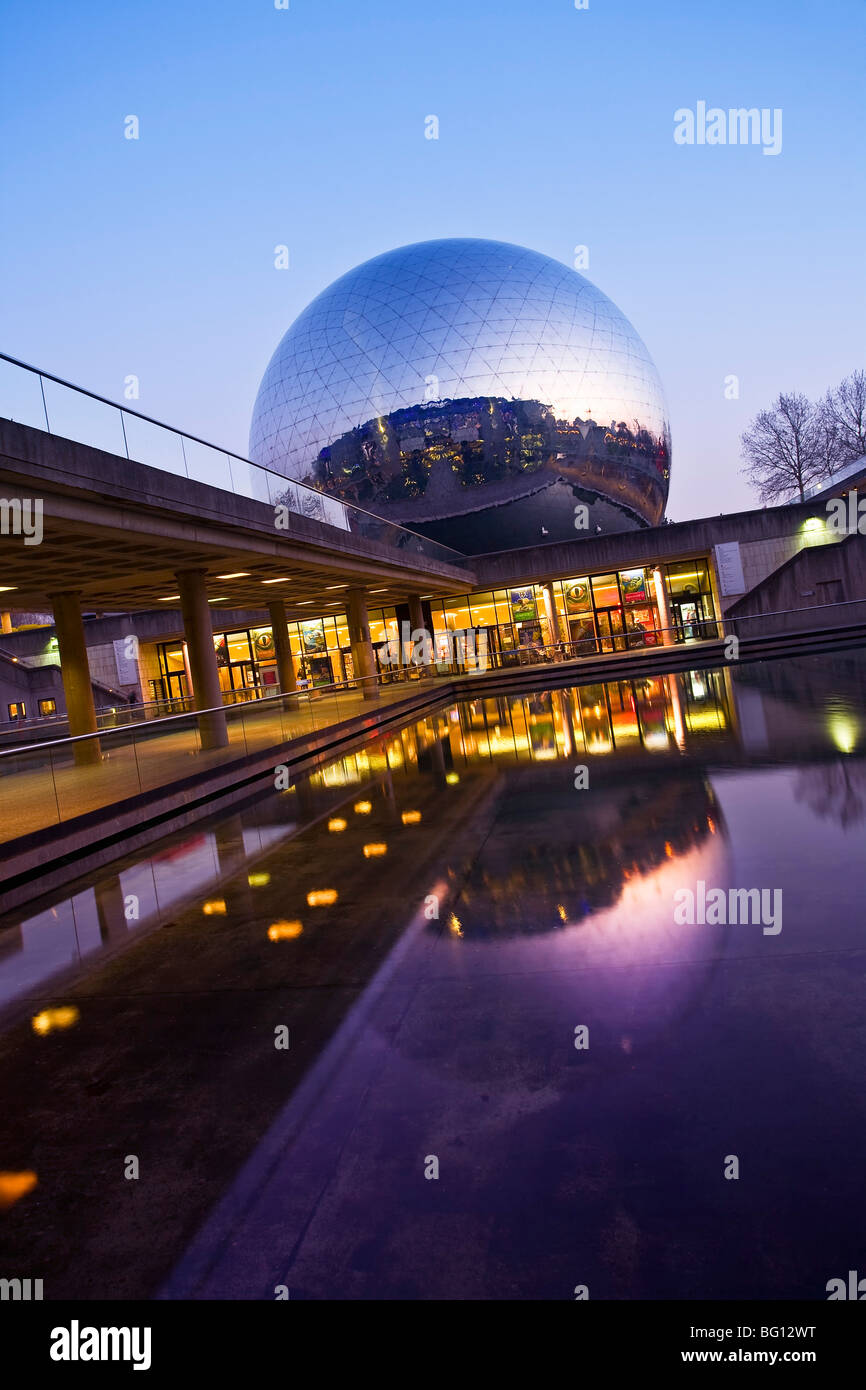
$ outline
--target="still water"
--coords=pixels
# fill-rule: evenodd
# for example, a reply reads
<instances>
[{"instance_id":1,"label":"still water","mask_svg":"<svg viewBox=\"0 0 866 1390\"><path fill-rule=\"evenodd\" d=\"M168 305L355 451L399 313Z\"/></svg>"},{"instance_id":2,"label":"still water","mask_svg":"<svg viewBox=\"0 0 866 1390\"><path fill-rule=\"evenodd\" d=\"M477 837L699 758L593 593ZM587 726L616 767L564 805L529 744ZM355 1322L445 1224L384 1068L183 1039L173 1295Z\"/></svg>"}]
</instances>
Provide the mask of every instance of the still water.
<instances>
[{"instance_id":1,"label":"still water","mask_svg":"<svg viewBox=\"0 0 866 1390\"><path fill-rule=\"evenodd\" d=\"M283 791L266 790L0 925L0 1173L19 1175L0 1190L0 1273L43 1278L46 1298L128 1297L329 1298L569 1298L584 1287L592 1298L824 1298L826 1282L864 1264L866 1225L863 1213L866 833L866 655L858 652L459 702L323 766ZM774 920L727 911L739 889L774 894ZM682 912L715 889L726 910Z\"/></svg>"}]
</instances>

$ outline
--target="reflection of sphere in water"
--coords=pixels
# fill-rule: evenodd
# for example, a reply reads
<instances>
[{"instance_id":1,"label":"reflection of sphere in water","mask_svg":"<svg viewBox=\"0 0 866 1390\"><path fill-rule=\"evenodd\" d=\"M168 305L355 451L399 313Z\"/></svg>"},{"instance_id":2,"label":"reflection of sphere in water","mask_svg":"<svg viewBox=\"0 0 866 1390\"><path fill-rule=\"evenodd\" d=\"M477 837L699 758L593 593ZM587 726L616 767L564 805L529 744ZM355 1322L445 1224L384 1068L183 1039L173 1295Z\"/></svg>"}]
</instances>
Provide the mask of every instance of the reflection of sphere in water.
<instances>
[{"instance_id":1,"label":"reflection of sphere in water","mask_svg":"<svg viewBox=\"0 0 866 1390\"><path fill-rule=\"evenodd\" d=\"M660 782L678 802L689 832L679 848L663 839L657 855L651 830L644 848L644 868L624 868L608 901L578 917L560 917L558 929L510 931L500 911L498 925L486 933L479 929L486 905L481 891L457 898L444 915L443 940L434 957L436 979L424 988L424 1003L449 1021L440 1039L432 1046L428 1029L401 1029L397 1041L401 1054L421 1066L444 1067L450 1079L494 1085L508 1079L508 1090L540 1090L550 1083L550 1048L562 1045L578 1023L589 1026L592 1039L591 1063L603 1070L639 1064L654 1040L698 1006L729 939L726 925L675 923L676 892L703 880L707 887L728 888L732 877L725 830L708 783L687 774ZM541 903L516 862L508 918L520 911L528 919L562 889L553 882ZM480 1044L454 1050L453 1039L471 1036L481 1032ZM571 849L578 864L582 846ZM694 819L699 805L704 809L701 820Z\"/></svg>"}]
</instances>

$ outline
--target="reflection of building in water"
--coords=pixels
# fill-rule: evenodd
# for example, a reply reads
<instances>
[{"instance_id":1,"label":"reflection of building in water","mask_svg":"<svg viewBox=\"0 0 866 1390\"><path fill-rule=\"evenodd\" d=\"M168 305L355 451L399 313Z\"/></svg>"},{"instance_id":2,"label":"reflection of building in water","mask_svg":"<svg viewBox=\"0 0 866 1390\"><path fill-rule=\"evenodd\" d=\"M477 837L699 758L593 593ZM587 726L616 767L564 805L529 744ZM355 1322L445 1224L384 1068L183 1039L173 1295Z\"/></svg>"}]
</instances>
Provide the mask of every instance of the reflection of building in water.
<instances>
[{"instance_id":1,"label":"reflection of building in water","mask_svg":"<svg viewBox=\"0 0 866 1390\"><path fill-rule=\"evenodd\" d=\"M628 681L613 681L519 696L480 697L453 707L448 726L451 751L455 760L541 761L633 751L671 751L705 735L726 735L731 725L726 670L694 671Z\"/></svg>"},{"instance_id":2,"label":"reflection of building in water","mask_svg":"<svg viewBox=\"0 0 866 1390\"><path fill-rule=\"evenodd\" d=\"M591 795L574 789L569 781L562 790L545 773L528 771L505 785L499 799L495 829L485 840L470 868L453 911L465 940L557 931L615 906L627 886L652 877L663 866L727 835L711 784L696 771L659 778L627 779L592 791ZM667 917L672 917L672 899L667 899Z\"/></svg>"}]
</instances>

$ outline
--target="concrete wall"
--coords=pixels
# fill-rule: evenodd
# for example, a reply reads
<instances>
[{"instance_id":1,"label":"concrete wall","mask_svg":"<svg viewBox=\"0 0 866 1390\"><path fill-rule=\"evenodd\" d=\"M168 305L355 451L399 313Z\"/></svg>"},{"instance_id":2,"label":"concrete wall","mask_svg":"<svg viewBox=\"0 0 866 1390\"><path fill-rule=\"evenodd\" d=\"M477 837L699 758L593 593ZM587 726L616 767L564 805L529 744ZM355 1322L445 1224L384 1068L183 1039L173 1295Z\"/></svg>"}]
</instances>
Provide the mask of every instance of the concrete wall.
<instances>
[{"instance_id":1,"label":"concrete wall","mask_svg":"<svg viewBox=\"0 0 866 1390\"><path fill-rule=\"evenodd\" d=\"M820 626L826 621L825 605L845 605L832 611L833 626L860 624L866 619L866 537L854 533L838 541L804 547L762 580L746 595L728 607L726 616L730 619L744 619L736 624L740 635L756 634L763 629L759 621L745 621L769 613L785 615L771 619L774 631L802 630L805 625Z\"/></svg>"}]
</instances>

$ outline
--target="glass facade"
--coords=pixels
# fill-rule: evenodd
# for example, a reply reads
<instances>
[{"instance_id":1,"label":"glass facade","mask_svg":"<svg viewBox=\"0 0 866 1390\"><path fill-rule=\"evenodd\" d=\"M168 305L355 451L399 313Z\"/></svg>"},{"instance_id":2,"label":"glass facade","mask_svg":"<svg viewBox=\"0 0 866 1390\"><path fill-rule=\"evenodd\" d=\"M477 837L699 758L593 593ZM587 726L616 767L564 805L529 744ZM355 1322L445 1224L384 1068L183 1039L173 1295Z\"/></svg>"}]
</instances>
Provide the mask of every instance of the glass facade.
<instances>
[{"instance_id":1,"label":"glass facade","mask_svg":"<svg viewBox=\"0 0 866 1390\"><path fill-rule=\"evenodd\" d=\"M470 554L574 536L577 506L588 508L587 529L607 531L660 522L665 509L670 465L669 432L662 387L646 347L621 311L590 282L568 266L525 248L487 240L451 239L402 247L364 263L331 285L306 308L280 342L263 377L252 416L250 458L345 502L353 502Z\"/></svg>"},{"instance_id":2,"label":"glass facade","mask_svg":"<svg viewBox=\"0 0 866 1390\"><path fill-rule=\"evenodd\" d=\"M442 672L455 668L468 670L652 648L666 641L654 567L637 567L518 587L423 601L430 614L433 660ZM336 603L332 614L311 613L309 617L287 623L299 684L316 687L353 680L354 671L345 612ZM276 693L280 689L270 626L214 633L221 689L241 699ZM707 560L691 559L658 566L671 615L667 638L670 643L696 642L719 635ZM388 644L398 654L408 610L391 606L369 610L371 640L383 683L399 677L399 662L382 660L379 649ZM179 699L190 693L182 640L159 645L160 681L151 681L151 699Z\"/></svg>"},{"instance_id":3,"label":"glass facade","mask_svg":"<svg viewBox=\"0 0 866 1390\"><path fill-rule=\"evenodd\" d=\"M476 634L483 633L486 651L500 656L501 664L529 660L554 656L569 658L652 647L664 643L664 625L652 567L643 567L554 581L550 583L431 601L430 606L434 633L465 634L474 629ZM669 642L680 643L699 640L717 635L712 590L706 560L691 560L660 566L670 610Z\"/></svg>"},{"instance_id":4,"label":"glass facade","mask_svg":"<svg viewBox=\"0 0 866 1390\"><path fill-rule=\"evenodd\" d=\"M290 643L300 686L322 686L352 680L354 674L346 616L343 612L288 622ZM213 633L221 689L226 693L236 692L239 699L279 693L279 681L271 626L267 626ZM190 696L189 679L183 642L179 639L158 645L160 680L150 682L152 699L181 699ZM369 611L370 629L374 649L399 635L399 628L394 607Z\"/></svg>"}]
</instances>

